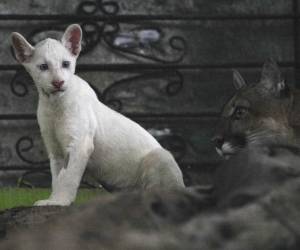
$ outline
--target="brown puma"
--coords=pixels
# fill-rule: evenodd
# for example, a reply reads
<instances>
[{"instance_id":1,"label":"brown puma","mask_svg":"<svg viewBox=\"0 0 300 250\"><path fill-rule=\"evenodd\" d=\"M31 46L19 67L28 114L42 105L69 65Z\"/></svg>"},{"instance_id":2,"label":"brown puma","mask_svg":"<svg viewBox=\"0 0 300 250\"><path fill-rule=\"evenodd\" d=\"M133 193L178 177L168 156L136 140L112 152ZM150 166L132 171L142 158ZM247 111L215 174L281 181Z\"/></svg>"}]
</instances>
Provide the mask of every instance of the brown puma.
<instances>
[{"instance_id":1,"label":"brown puma","mask_svg":"<svg viewBox=\"0 0 300 250\"><path fill-rule=\"evenodd\" d=\"M279 142L290 143L294 143L296 137L294 129L300 122L300 107L300 91L290 88L283 80L282 75L276 62L271 59L264 64L260 81L254 84L247 84L237 70L233 72L234 85L237 91L231 99L227 102L222 111L220 120L218 124L216 133L213 139L216 145L216 149L219 154L226 158L235 153L240 149L245 147L250 143Z\"/></svg>"}]
</instances>

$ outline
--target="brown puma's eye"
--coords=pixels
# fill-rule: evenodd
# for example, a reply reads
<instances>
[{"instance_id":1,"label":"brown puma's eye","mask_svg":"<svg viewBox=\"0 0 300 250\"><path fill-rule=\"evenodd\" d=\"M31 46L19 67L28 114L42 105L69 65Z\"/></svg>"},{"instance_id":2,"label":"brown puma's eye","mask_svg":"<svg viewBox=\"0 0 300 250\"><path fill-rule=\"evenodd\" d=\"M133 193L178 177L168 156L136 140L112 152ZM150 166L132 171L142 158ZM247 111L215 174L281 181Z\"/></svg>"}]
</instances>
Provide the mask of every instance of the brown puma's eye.
<instances>
[{"instance_id":1,"label":"brown puma's eye","mask_svg":"<svg viewBox=\"0 0 300 250\"><path fill-rule=\"evenodd\" d=\"M244 107L236 107L234 114L234 118L237 120L244 118L247 113L248 113L248 109Z\"/></svg>"},{"instance_id":2,"label":"brown puma's eye","mask_svg":"<svg viewBox=\"0 0 300 250\"><path fill-rule=\"evenodd\" d=\"M70 66L70 61L63 61L62 63L62 67L65 68L69 68Z\"/></svg>"},{"instance_id":3,"label":"brown puma's eye","mask_svg":"<svg viewBox=\"0 0 300 250\"><path fill-rule=\"evenodd\" d=\"M41 71L45 71L49 69L48 64L41 64L38 66Z\"/></svg>"}]
</instances>

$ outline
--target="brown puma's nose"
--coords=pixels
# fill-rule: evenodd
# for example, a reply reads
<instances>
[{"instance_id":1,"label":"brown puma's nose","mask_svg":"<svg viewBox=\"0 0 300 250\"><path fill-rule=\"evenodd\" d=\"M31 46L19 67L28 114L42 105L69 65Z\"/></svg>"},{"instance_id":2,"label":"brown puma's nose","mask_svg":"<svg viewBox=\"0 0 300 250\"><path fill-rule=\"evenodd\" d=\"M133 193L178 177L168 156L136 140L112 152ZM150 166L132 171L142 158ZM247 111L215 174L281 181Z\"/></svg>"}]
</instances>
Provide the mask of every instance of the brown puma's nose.
<instances>
[{"instance_id":1,"label":"brown puma's nose","mask_svg":"<svg viewBox=\"0 0 300 250\"><path fill-rule=\"evenodd\" d=\"M224 143L224 137L219 135L215 136L210 140L214 142L217 148L221 148Z\"/></svg>"},{"instance_id":2,"label":"brown puma's nose","mask_svg":"<svg viewBox=\"0 0 300 250\"><path fill-rule=\"evenodd\" d=\"M56 80L58 81L53 81L52 84L55 88L60 89L63 84L64 84L64 81L63 80L61 81Z\"/></svg>"}]
</instances>

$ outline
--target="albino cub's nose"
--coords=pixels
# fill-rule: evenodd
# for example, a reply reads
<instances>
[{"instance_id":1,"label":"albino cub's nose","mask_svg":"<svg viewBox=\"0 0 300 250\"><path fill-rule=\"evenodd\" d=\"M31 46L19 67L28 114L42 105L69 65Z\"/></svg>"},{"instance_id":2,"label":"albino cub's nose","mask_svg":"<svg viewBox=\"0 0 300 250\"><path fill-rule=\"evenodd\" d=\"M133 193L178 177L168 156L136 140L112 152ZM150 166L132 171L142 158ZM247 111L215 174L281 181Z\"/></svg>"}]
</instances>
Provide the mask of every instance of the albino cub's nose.
<instances>
[{"instance_id":1,"label":"albino cub's nose","mask_svg":"<svg viewBox=\"0 0 300 250\"><path fill-rule=\"evenodd\" d=\"M53 81L52 84L55 88L60 89L61 87L64 83L64 81Z\"/></svg>"}]
</instances>

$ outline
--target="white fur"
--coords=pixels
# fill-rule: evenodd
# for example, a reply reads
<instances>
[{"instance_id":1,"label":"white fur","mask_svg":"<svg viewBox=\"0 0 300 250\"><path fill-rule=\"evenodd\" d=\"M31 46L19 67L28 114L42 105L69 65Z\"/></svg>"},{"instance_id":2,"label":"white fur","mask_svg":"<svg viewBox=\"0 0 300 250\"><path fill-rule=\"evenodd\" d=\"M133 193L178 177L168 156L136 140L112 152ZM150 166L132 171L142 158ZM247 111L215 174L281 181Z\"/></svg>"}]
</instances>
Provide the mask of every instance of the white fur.
<instances>
[{"instance_id":1,"label":"white fur","mask_svg":"<svg viewBox=\"0 0 300 250\"><path fill-rule=\"evenodd\" d=\"M235 149L230 142L224 142L222 146L220 147L222 148L215 147L217 148L215 148L217 152L220 156L226 158L224 159L229 159L231 155L235 153Z\"/></svg>"},{"instance_id":2,"label":"white fur","mask_svg":"<svg viewBox=\"0 0 300 250\"><path fill-rule=\"evenodd\" d=\"M35 46L32 51L32 55L22 63L34 80L38 90L39 98L37 117L43 139L49 156L52 178L52 193L49 199L36 202L35 205L68 205L73 202L83 174L88 163L88 168L102 184L116 190L153 187L154 183L162 187L184 187L181 171L173 158L149 133L136 123L109 108L100 102L91 87L83 80L74 74L77 55L73 55L69 50L70 46L63 38L63 43L52 39L46 39ZM13 45L16 54L23 52L15 44L14 39L24 39L19 33L13 33ZM61 91L57 92L50 82L55 80L64 81ZM162 163L167 160L168 164L158 164L153 168L151 158L153 153ZM62 68L61 64L64 59L71 62L69 70ZM47 62L49 70L41 72L39 65ZM26 55L30 54L30 49L25 46ZM63 37L70 37L68 33ZM155 171L150 172L152 167Z\"/></svg>"}]
</instances>

